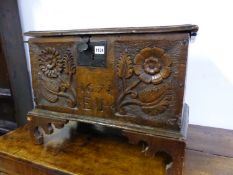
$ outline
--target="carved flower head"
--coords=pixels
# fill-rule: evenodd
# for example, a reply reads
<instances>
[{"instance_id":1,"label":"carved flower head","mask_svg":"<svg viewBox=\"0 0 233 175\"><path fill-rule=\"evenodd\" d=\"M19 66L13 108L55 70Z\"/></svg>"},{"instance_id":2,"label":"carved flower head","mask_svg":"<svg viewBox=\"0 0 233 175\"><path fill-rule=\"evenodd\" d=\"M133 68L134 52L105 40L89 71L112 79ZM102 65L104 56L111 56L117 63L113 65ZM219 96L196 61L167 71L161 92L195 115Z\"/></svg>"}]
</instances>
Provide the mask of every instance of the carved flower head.
<instances>
[{"instance_id":1,"label":"carved flower head","mask_svg":"<svg viewBox=\"0 0 233 175\"><path fill-rule=\"evenodd\" d=\"M46 76L50 78L54 78L58 77L59 73L63 70L63 61L59 53L53 48L47 48L44 50L42 50L40 55L39 62L39 66L41 70Z\"/></svg>"},{"instance_id":2,"label":"carved flower head","mask_svg":"<svg viewBox=\"0 0 233 175\"><path fill-rule=\"evenodd\" d=\"M135 63L134 67L134 71L136 75L138 75L140 80L146 83L151 83L156 84L160 83L163 79L167 78L170 74L170 69L171 61L169 55L165 54L164 50L160 48L144 48L146 49L142 49L139 54L136 55L134 62Z\"/></svg>"}]
</instances>

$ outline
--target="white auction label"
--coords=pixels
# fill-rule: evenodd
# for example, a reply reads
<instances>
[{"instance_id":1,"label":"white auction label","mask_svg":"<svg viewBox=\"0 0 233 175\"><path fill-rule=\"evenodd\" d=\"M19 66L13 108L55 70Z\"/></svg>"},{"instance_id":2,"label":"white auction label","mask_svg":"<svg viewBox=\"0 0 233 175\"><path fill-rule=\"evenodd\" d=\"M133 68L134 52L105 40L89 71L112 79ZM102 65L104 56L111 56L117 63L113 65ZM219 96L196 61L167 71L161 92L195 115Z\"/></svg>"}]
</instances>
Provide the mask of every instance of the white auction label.
<instances>
[{"instance_id":1,"label":"white auction label","mask_svg":"<svg viewBox=\"0 0 233 175\"><path fill-rule=\"evenodd\" d=\"M95 54L104 54L104 46L95 46L94 48L95 52L94 50Z\"/></svg>"}]
</instances>

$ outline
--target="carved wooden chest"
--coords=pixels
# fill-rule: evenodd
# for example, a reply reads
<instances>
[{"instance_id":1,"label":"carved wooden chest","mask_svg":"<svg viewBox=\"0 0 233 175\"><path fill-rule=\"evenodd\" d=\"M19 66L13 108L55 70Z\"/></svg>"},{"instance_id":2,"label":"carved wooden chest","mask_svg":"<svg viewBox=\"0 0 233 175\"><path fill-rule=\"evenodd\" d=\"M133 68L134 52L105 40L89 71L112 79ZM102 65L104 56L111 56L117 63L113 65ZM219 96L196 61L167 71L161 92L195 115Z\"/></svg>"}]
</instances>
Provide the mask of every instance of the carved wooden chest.
<instances>
[{"instance_id":1,"label":"carved wooden chest","mask_svg":"<svg viewBox=\"0 0 233 175\"><path fill-rule=\"evenodd\" d=\"M43 143L43 131L50 135L53 131L52 124L61 129L67 121L72 120L88 123L97 124L121 129L123 134L128 137L130 142L134 144L143 143L147 145L145 150L147 154L152 155L165 153L169 155L173 163L172 168L167 173L179 175L182 174L182 170L184 154L185 142L184 143L188 121L188 107L183 102L186 66L189 42L191 36L195 36L198 29L196 25L184 25L180 26L172 26L141 28L122 28L42 32L29 32L25 34L32 37L29 40L31 63L32 67L32 80L36 106L28 115L32 128L32 133L35 137L37 143Z\"/></svg>"}]
</instances>

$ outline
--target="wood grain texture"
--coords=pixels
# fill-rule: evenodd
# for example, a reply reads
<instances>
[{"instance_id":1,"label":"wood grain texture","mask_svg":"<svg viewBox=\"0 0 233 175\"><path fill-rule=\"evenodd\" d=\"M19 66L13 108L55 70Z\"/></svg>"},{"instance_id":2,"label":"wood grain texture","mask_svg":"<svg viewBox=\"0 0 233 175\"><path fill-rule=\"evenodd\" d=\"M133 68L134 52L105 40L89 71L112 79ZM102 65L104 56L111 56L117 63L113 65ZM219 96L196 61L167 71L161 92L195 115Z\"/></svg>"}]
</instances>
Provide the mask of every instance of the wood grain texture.
<instances>
[{"instance_id":1,"label":"wood grain texture","mask_svg":"<svg viewBox=\"0 0 233 175\"><path fill-rule=\"evenodd\" d=\"M142 142L147 144L147 148L145 151L145 155L155 156L159 154L163 154L167 159L167 164L172 163L171 167L167 170L167 175L183 175L184 158L185 150L185 146L186 146L184 141L175 140L166 138L150 136L151 135L141 135L138 133L134 133L126 131L124 131L124 135L126 135L129 140L130 144L138 144Z\"/></svg>"},{"instance_id":2,"label":"wood grain texture","mask_svg":"<svg viewBox=\"0 0 233 175\"><path fill-rule=\"evenodd\" d=\"M233 157L233 148L232 150L233 144L233 131L231 130L222 129L216 128L206 127L194 125L190 125L188 132L187 143L187 148L193 150L205 152L210 154L219 155L227 157Z\"/></svg>"},{"instance_id":3,"label":"wood grain texture","mask_svg":"<svg viewBox=\"0 0 233 175\"><path fill-rule=\"evenodd\" d=\"M143 175L142 171L133 172L134 167L139 165L142 167L136 167L143 169L143 167L148 169L145 173L155 172L159 174L159 170L164 169L164 164L160 162L162 160L158 158L153 159L148 165L146 159L148 158L134 152L140 151L141 148L129 146L115 140L101 140L97 141L95 138L90 140L90 145L88 146L88 139L84 139L85 135L81 136L80 138L76 138L71 142L64 142L64 144L54 148L35 146L30 138L28 133L29 127L26 126L4 136L0 138L0 172L10 172L10 175L34 175L39 174L39 175L72 174L78 174L78 172L85 171L84 175L85 175L93 171L93 169L88 169L88 165L98 169L97 165L104 161L107 166L107 162L115 160L116 166L110 170L102 169L101 172L106 175L108 171L109 173L122 165L118 162L117 158L126 158L127 162L126 165L130 164L131 166L126 167L130 170L126 174L135 173L132 175ZM207 142L205 145L204 151L201 147L198 152L187 148L185 158L184 175L231 175L233 171L233 158L231 157L217 156L209 153L208 147L211 149L211 142ZM229 136L226 140L221 141L229 144L229 147L233 147L232 141L233 139L233 134L226 130L191 125L188 129L194 131L189 133L188 137L190 138L198 133L202 139L217 140L221 140L221 135L217 135L216 137L210 137L206 133L216 132L220 131L224 136L224 133ZM90 153L92 155L92 159L88 160L88 163L79 161L82 160L86 160L83 156ZM188 145L191 147L198 144L197 140L189 139ZM99 154L99 149L97 149L100 145L104 146L104 154ZM121 170L117 171L118 175L125 174L120 172ZM106 156L110 156L110 160L103 158ZM216 149L218 149L218 144L215 145ZM200 140L199 144L201 144L203 140ZM114 144L114 149L110 146ZM85 163L84 168L80 168ZM157 166L162 166L156 170ZM90 175L96 175L94 172ZM90 138L90 136L86 137L86 138ZM128 151L129 148L132 151ZM98 156L95 159L94 156Z\"/></svg>"},{"instance_id":4,"label":"wood grain texture","mask_svg":"<svg viewBox=\"0 0 233 175\"><path fill-rule=\"evenodd\" d=\"M5 135L0 138L0 171L8 173L11 175L21 174L19 175L51 174L69 174L92 175L116 175L125 174L140 175L144 174L153 175L165 175L165 165L162 158L158 157L146 157L141 151L141 147L128 144L125 140L120 138L104 137L97 135L94 136L78 134L72 141L60 143L51 143L46 147L33 145L34 144L29 135L29 126L16 130L16 131Z\"/></svg>"},{"instance_id":5,"label":"wood grain texture","mask_svg":"<svg viewBox=\"0 0 233 175\"><path fill-rule=\"evenodd\" d=\"M93 29L81 29L77 30L61 31L34 31L26 32L25 35L30 36L39 37L44 36L64 36L83 35L97 35L116 34L134 34L153 33L151 34L160 33L179 32L189 32L195 36L198 29L198 26L196 25L186 24L188 25L184 25L164 26L144 27L133 27L117 28L113 28Z\"/></svg>"},{"instance_id":6,"label":"wood grain texture","mask_svg":"<svg viewBox=\"0 0 233 175\"><path fill-rule=\"evenodd\" d=\"M186 153L184 170L184 174L187 175L232 175L233 169L233 158L228 158L221 156L217 156L204 152L195 151L191 150L187 150Z\"/></svg>"}]
</instances>

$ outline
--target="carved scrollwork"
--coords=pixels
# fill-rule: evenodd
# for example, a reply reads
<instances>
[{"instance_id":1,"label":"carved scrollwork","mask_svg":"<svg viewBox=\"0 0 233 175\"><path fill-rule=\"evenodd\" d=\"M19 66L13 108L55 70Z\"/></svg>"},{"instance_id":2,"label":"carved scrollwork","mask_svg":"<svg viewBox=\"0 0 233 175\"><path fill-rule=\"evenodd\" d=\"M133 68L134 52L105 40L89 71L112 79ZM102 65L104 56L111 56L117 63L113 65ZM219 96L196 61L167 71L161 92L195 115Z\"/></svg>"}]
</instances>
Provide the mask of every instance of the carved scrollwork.
<instances>
[{"instance_id":1,"label":"carved scrollwork","mask_svg":"<svg viewBox=\"0 0 233 175\"><path fill-rule=\"evenodd\" d=\"M35 140L35 144L43 144L44 140L44 134L51 135L49 134L53 134L54 130L54 128L61 129L70 121L66 120L57 120L46 118L28 117L29 120L30 118L31 128L31 135L32 133Z\"/></svg>"},{"instance_id":2,"label":"carved scrollwork","mask_svg":"<svg viewBox=\"0 0 233 175\"><path fill-rule=\"evenodd\" d=\"M164 79L168 78L171 72L171 60L168 54L166 54L164 50L160 48L145 48L140 51L136 56L133 65L131 58L125 53L120 57L117 63L116 71L118 76L121 80L122 84L121 92L117 100L117 111L116 115L121 116L128 115L125 110L125 106L134 105L141 107L141 111L149 115L157 115L165 111L169 104L170 98L167 94L170 88L168 83L160 85ZM148 84L145 89L137 88L139 84ZM131 79L133 72L137 80L129 81L126 79Z\"/></svg>"},{"instance_id":3,"label":"carved scrollwork","mask_svg":"<svg viewBox=\"0 0 233 175\"><path fill-rule=\"evenodd\" d=\"M50 48L50 47L43 50L42 50L38 60L39 60L39 65L40 71L38 75L39 75L40 81L40 93L48 102L52 103L56 103L61 98L65 98L67 102L67 106L71 107L75 107L76 104L75 91L74 87L72 85L72 80L74 75L76 71L76 67L74 63L74 59L70 50L67 50L64 54L62 58L61 54L54 48Z\"/></svg>"},{"instance_id":4,"label":"carved scrollwork","mask_svg":"<svg viewBox=\"0 0 233 175\"><path fill-rule=\"evenodd\" d=\"M175 175L173 174L179 175L183 175L182 171L184 159L185 149L185 142L181 140L177 139L169 139L165 137L157 137L152 135L148 135L142 134L138 132L134 132L123 130L123 135L127 137L129 141L130 144L139 145L143 146L142 147L142 153L143 153L147 156L155 157L153 156L155 156L163 158L164 162L166 165L167 172L165 173L168 175Z\"/></svg>"}]
</instances>

